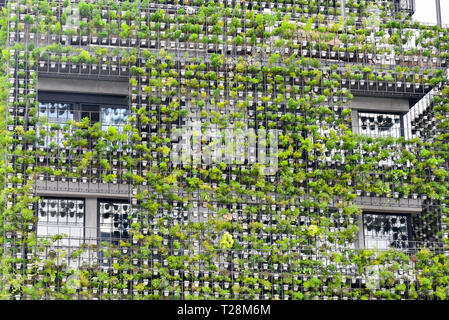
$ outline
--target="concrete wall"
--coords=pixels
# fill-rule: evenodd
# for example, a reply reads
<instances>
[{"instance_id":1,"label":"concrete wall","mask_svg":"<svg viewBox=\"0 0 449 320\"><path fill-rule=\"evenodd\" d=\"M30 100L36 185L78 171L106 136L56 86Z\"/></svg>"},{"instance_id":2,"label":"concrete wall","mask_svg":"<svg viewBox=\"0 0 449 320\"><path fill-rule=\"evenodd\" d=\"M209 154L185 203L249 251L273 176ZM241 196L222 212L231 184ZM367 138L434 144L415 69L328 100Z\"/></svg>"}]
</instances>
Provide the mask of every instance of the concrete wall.
<instances>
[{"instance_id":1,"label":"concrete wall","mask_svg":"<svg viewBox=\"0 0 449 320\"><path fill-rule=\"evenodd\" d=\"M72 197L100 197L111 198L128 199L131 192L132 186L128 184L117 184L95 183L65 182L57 181L59 182L43 181L37 180L35 183L35 190L37 194L45 196Z\"/></svg>"},{"instance_id":2,"label":"concrete wall","mask_svg":"<svg viewBox=\"0 0 449 320\"><path fill-rule=\"evenodd\" d=\"M82 93L87 94L96 94L119 95L123 96L129 94L129 83L126 81L115 81L95 80L71 79L44 77L39 77L37 83L37 90L60 92Z\"/></svg>"},{"instance_id":3,"label":"concrete wall","mask_svg":"<svg viewBox=\"0 0 449 320\"><path fill-rule=\"evenodd\" d=\"M396 199L380 197L372 196L357 196L355 202L362 210L367 211L373 210L377 212L398 213L407 213L414 214L418 213L422 211L422 199L401 199L403 198Z\"/></svg>"},{"instance_id":4,"label":"concrete wall","mask_svg":"<svg viewBox=\"0 0 449 320\"><path fill-rule=\"evenodd\" d=\"M97 236L97 229L98 225L97 223L98 219L97 210L97 198L91 198L93 197L89 198L85 198L85 208L86 209L85 214L85 239L88 240L95 239Z\"/></svg>"},{"instance_id":5,"label":"concrete wall","mask_svg":"<svg viewBox=\"0 0 449 320\"><path fill-rule=\"evenodd\" d=\"M404 113L409 111L409 101L406 99L375 97L369 97L355 96L350 104L350 108L360 110L368 111L391 112L404 112Z\"/></svg>"}]
</instances>

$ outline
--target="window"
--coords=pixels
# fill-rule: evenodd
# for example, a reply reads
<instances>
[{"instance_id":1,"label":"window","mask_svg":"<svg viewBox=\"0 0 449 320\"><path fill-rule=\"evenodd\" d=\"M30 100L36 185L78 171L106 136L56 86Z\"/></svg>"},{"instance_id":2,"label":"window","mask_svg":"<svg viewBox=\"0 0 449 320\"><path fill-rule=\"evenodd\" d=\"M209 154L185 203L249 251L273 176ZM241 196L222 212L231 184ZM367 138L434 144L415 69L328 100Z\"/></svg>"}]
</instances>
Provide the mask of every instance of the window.
<instances>
[{"instance_id":1,"label":"window","mask_svg":"<svg viewBox=\"0 0 449 320\"><path fill-rule=\"evenodd\" d=\"M130 207L128 202L124 201L114 200L98 200L99 210L99 219L100 237L100 241L107 241L118 244L120 240L129 240L129 211Z\"/></svg>"},{"instance_id":2,"label":"window","mask_svg":"<svg viewBox=\"0 0 449 320\"><path fill-rule=\"evenodd\" d=\"M129 113L128 103L126 97L116 96L112 96L66 93L44 92L39 92L39 101L38 114L40 118L47 117L49 124L56 124L65 125L69 120L80 121L88 117L90 124L101 122L102 126L102 130L106 130L110 126L115 126L120 131L126 123ZM45 137L45 146L49 146L51 142L62 145L62 136L57 131L53 137Z\"/></svg>"},{"instance_id":3,"label":"window","mask_svg":"<svg viewBox=\"0 0 449 320\"><path fill-rule=\"evenodd\" d=\"M390 136L396 138L403 136L402 121L402 116L398 114L378 113L358 112L359 130L359 134L368 136L373 137L386 137Z\"/></svg>"},{"instance_id":4,"label":"window","mask_svg":"<svg viewBox=\"0 0 449 320\"><path fill-rule=\"evenodd\" d=\"M84 200L80 199L58 198L43 198L38 202L37 225L37 236L40 237L53 236L59 234L63 234L67 235L62 241L62 245L79 245L83 239L84 235L84 228L85 206Z\"/></svg>"},{"instance_id":5,"label":"window","mask_svg":"<svg viewBox=\"0 0 449 320\"><path fill-rule=\"evenodd\" d=\"M74 117L73 104L67 103L45 102L41 102L39 105L39 118L47 117L48 121L52 123L56 123L63 124L67 123L67 121L76 119Z\"/></svg>"},{"instance_id":6,"label":"window","mask_svg":"<svg viewBox=\"0 0 449 320\"><path fill-rule=\"evenodd\" d=\"M69 93L42 92L40 91L38 96L39 100L39 115L48 117L49 122L58 123L65 123L69 120L73 120L80 121L85 118L89 118L90 123L102 122L106 125L114 125L118 126L126 124L127 117L129 113L128 102L126 98L121 96L113 96Z\"/></svg>"},{"instance_id":7,"label":"window","mask_svg":"<svg viewBox=\"0 0 449 320\"><path fill-rule=\"evenodd\" d=\"M38 115L40 119L46 117L49 123L54 124L58 124L62 126L71 120L75 120L74 105L69 103L45 102L40 102L38 108ZM62 146L63 140L63 134L58 131L53 131L53 136L47 135L44 138L44 146L47 147L51 146L53 143L59 146Z\"/></svg>"},{"instance_id":8,"label":"window","mask_svg":"<svg viewBox=\"0 0 449 320\"><path fill-rule=\"evenodd\" d=\"M112 107L101 107L100 111L100 115L101 117L100 121L102 125L102 130L106 130L110 126L116 127L120 131L122 128L124 124L126 124L129 113L128 111L129 111L127 107L122 108Z\"/></svg>"},{"instance_id":9,"label":"window","mask_svg":"<svg viewBox=\"0 0 449 320\"><path fill-rule=\"evenodd\" d=\"M403 214L390 214L368 213L364 213L363 218L365 247L371 249L375 248L379 249L400 248L408 248L411 240L411 233L410 216Z\"/></svg>"}]
</instances>

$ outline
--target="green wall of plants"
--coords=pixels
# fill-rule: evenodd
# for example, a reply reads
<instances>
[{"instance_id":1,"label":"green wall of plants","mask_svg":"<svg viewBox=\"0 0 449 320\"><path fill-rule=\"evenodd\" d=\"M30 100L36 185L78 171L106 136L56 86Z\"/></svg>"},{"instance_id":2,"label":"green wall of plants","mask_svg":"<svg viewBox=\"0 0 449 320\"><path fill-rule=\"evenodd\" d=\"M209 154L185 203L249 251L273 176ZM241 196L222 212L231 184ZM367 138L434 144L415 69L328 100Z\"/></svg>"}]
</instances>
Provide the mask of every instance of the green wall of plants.
<instances>
[{"instance_id":1,"label":"green wall of plants","mask_svg":"<svg viewBox=\"0 0 449 320\"><path fill-rule=\"evenodd\" d=\"M446 110L449 106L449 89L446 85L449 30L422 25L410 20L406 13L394 13L389 1L347 1L347 20L339 19L340 8L325 1L246 2L241 4L204 2L96 1L50 1L11 1L2 13L2 40L8 28L10 39L2 55L6 106L2 136L4 186L2 220L2 297L6 299L181 299L445 299L448 293L447 222L448 154ZM106 242L63 247L64 234L47 239L36 238L36 183L42 181L70 181L79 184L129 185L131 238L114 245ZM130 116L122 131L111 128L103 131L100 123L90 123L89 118L58 125L38 116L38 74L107 78L128 81ZM277 157L279 168L275 175L264 175L262 163L228 164L221 160L212 165L189 163L175 166L169 159L175 145L169 134L197 118L203 134L210 128L253 128L260 136L270 129L280 130ZM437 88L428 110L412 124L422 136L411 139L387 137L367 137L353 133L350 103L354 95L368 92L419 99L432 88ZM382 199L387 207L416 199L424 209L412 219L418 243L412 250L355 250L361 213L357 200L360 195ZM46 148L44 140L62 136L63 144L52 142Z\"/></svg>"}]
</instances>

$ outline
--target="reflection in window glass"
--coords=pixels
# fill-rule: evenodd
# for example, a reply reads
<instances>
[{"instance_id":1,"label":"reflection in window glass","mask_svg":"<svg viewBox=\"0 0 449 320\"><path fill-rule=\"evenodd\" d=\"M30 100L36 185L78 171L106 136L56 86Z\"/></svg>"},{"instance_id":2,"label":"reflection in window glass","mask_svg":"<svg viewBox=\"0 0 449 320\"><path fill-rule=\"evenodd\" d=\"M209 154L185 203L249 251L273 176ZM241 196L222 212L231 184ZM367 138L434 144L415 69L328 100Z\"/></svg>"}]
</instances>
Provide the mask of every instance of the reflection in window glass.
<instances>
[{"instance_id":1,"label":"reflection in window glass","mask_svg":"<svg viewBox=\"0 0 449 320\"><path fill-rule=\"evenodd\" d=\"M364 213L364 233L365 247L371 249L375 248L379 249L400 248L407 248L409 245L410 236L409 227L409 217L405 215L381 214L376 214Z\"/></svg>"},{"instance_id":2,"label":"reflection in window glass","mask_svg":"<svg viewBox=\"0 0 449 320\"><path fill-rule=\"evenodd\" d=\"M56 198L43 198L38 203L37 226L37 237L51 236L59 234L66 234L69 238L65 237L61 242L64 245L79 245L83 238L85 207L84 200Z\"/></svg>"},{"instance_id":3,"label":"reflection in window glass","mask_svg":"<svg viewBox=\"0 0 449 320\"><path fill-rule=\"evenodd\" d=\"M74 120L73 105L65 103L39 103L39 118L47 117L48 122L53 123L65 124L70 120Z\"/></svg>"},{"instance_id":4,"label":"reflection in window glass","mask_svg":"<svg viewBox=\"0 0 449 320\"><path fill-rule=\"evenodd\" d=\"M390 136L396 138L400 137L402 135L401 130L401 116L397 114L368 113L359 112L359 134L374 137L386 137Z\"/></svg>"},{"instance_id":5,"label":"reflection in window glass","mask_svg":"<svg viewBox=\"0 0 449 320\"><path fill-rule=\"evenodd\" d=\"M60 102L40 102L38 108L38 115L40 119L47 118L49 125L45 130L53 130L52 136L46 134L44 138L44 147L52 147L52 143L56 146L63 146L64 136L59 130L51 129L55 124L63 125L70 121L80 121L85 118L89 118L89 122L92 124L100 121L102 125L100 129L106 130L111 126L115 126L120 133L123 129L123 127L127 122L129 114L129 110L126 106L118 105L109 106L98 104L58 103Z\"/></svg>"},{"instance_id":6,"label":"reflection in window glass","mask_svg":"<svg viewBox=\"0 0 449 320\"><path fill-rule=\"evenodd\" d=\"M69 120L75 120L75 115L73 110L74 106L72 104L64 103L58 103L52 102L48 103L44 103L40 102L38 106L38 115L40 119L47 118L48 123L53 124L57 124L62 125L66 124ZM53 142L57 146L63 146L63 135L58 130L53 132L53 136L47 135L43 138L45 147L50 147Z\"/></svg>"},{"instance_id":7,"label":"reflection in window glass","mask_svg":"<svg viewBox=\"0 0 449 320\"><path fill-rule=\"evenodd\" d=\"M129 239L129 203L121 201L105 200L100 200L99 203L100 225L100 233L101 241L107 241L118 244L121 239L124 240Z\"/></svg>"},{"instance_id":8,"label":"reflection in window glass","mask_svg":"<svg viewBox=\"0 0 449 320\"><path fill-rule=\"evenodd\" d=\"M128 118L129 110L128 108L118 108L106 107L102 107L101 110L101 119L100 119L102 126L102 130L106 130L109 126L113 126L115 127L120 131L122 127L126 124Z\"/></svg>"}]
</instances>

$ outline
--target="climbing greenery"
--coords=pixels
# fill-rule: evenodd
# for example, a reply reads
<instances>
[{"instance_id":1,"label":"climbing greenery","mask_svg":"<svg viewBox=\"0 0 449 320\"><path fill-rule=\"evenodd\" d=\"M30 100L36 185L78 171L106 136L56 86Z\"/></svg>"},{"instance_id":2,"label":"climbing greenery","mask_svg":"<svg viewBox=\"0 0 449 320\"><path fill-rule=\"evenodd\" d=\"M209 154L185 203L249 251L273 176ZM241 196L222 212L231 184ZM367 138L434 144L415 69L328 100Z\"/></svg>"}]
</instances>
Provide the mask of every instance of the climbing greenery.
<instances>
[{"instance_id":1,"label":"climbing greenery","mask_svg":"<svg viewBox=\"0 0 449 320\"><path fill-rule=\"evenodd\" d=\"M449 29L422 25L411 20L407 12L395 12L390 1L347 1L348 17L343 21L339 4L322 0L251 1L231 6L221 2L197 0L159 1L160 7L152 1L52 1L10 1L1 14L1 127L0 173L2 188L1 253L2 299L116 299L225 299L448 299L448 259L444 252L447 245L448 135L449 90L446 71L449 54ZM106 241L67 246L65 233L41 238L36 230L39 195L35 192L41 182L69 183L79 186L98 185L129 188L130 236L115 243ZM38 75L59 74L65 77L101 77L129 82L129 117L120 128L92 122L89 117L57 123L40 114L37 91ZM353 130L351 102L356 92L407 93L417 99L427 94L434 89L426 113L410 122L414 136L376 137L362 135ZM361 196L379 199L384 206L399 206L404 202L418 203L423 210L412 218L419 244L409 250L376 250L356 249L362 210L358 201ZM203 157L214 154L215 143L225 136L208 139L209 131L254 132L260 147L276 149L277 172L266 175L268 164L246 151L228 164L221 153L214 163L206 164L191 156L177 164L172 161L177 143L172 134L181 128L190 128ZM249 145L247 141L236 139L235 146L244 150ZM277 142L269 140L275 129Z\"/></svg>"}]
</instances>

